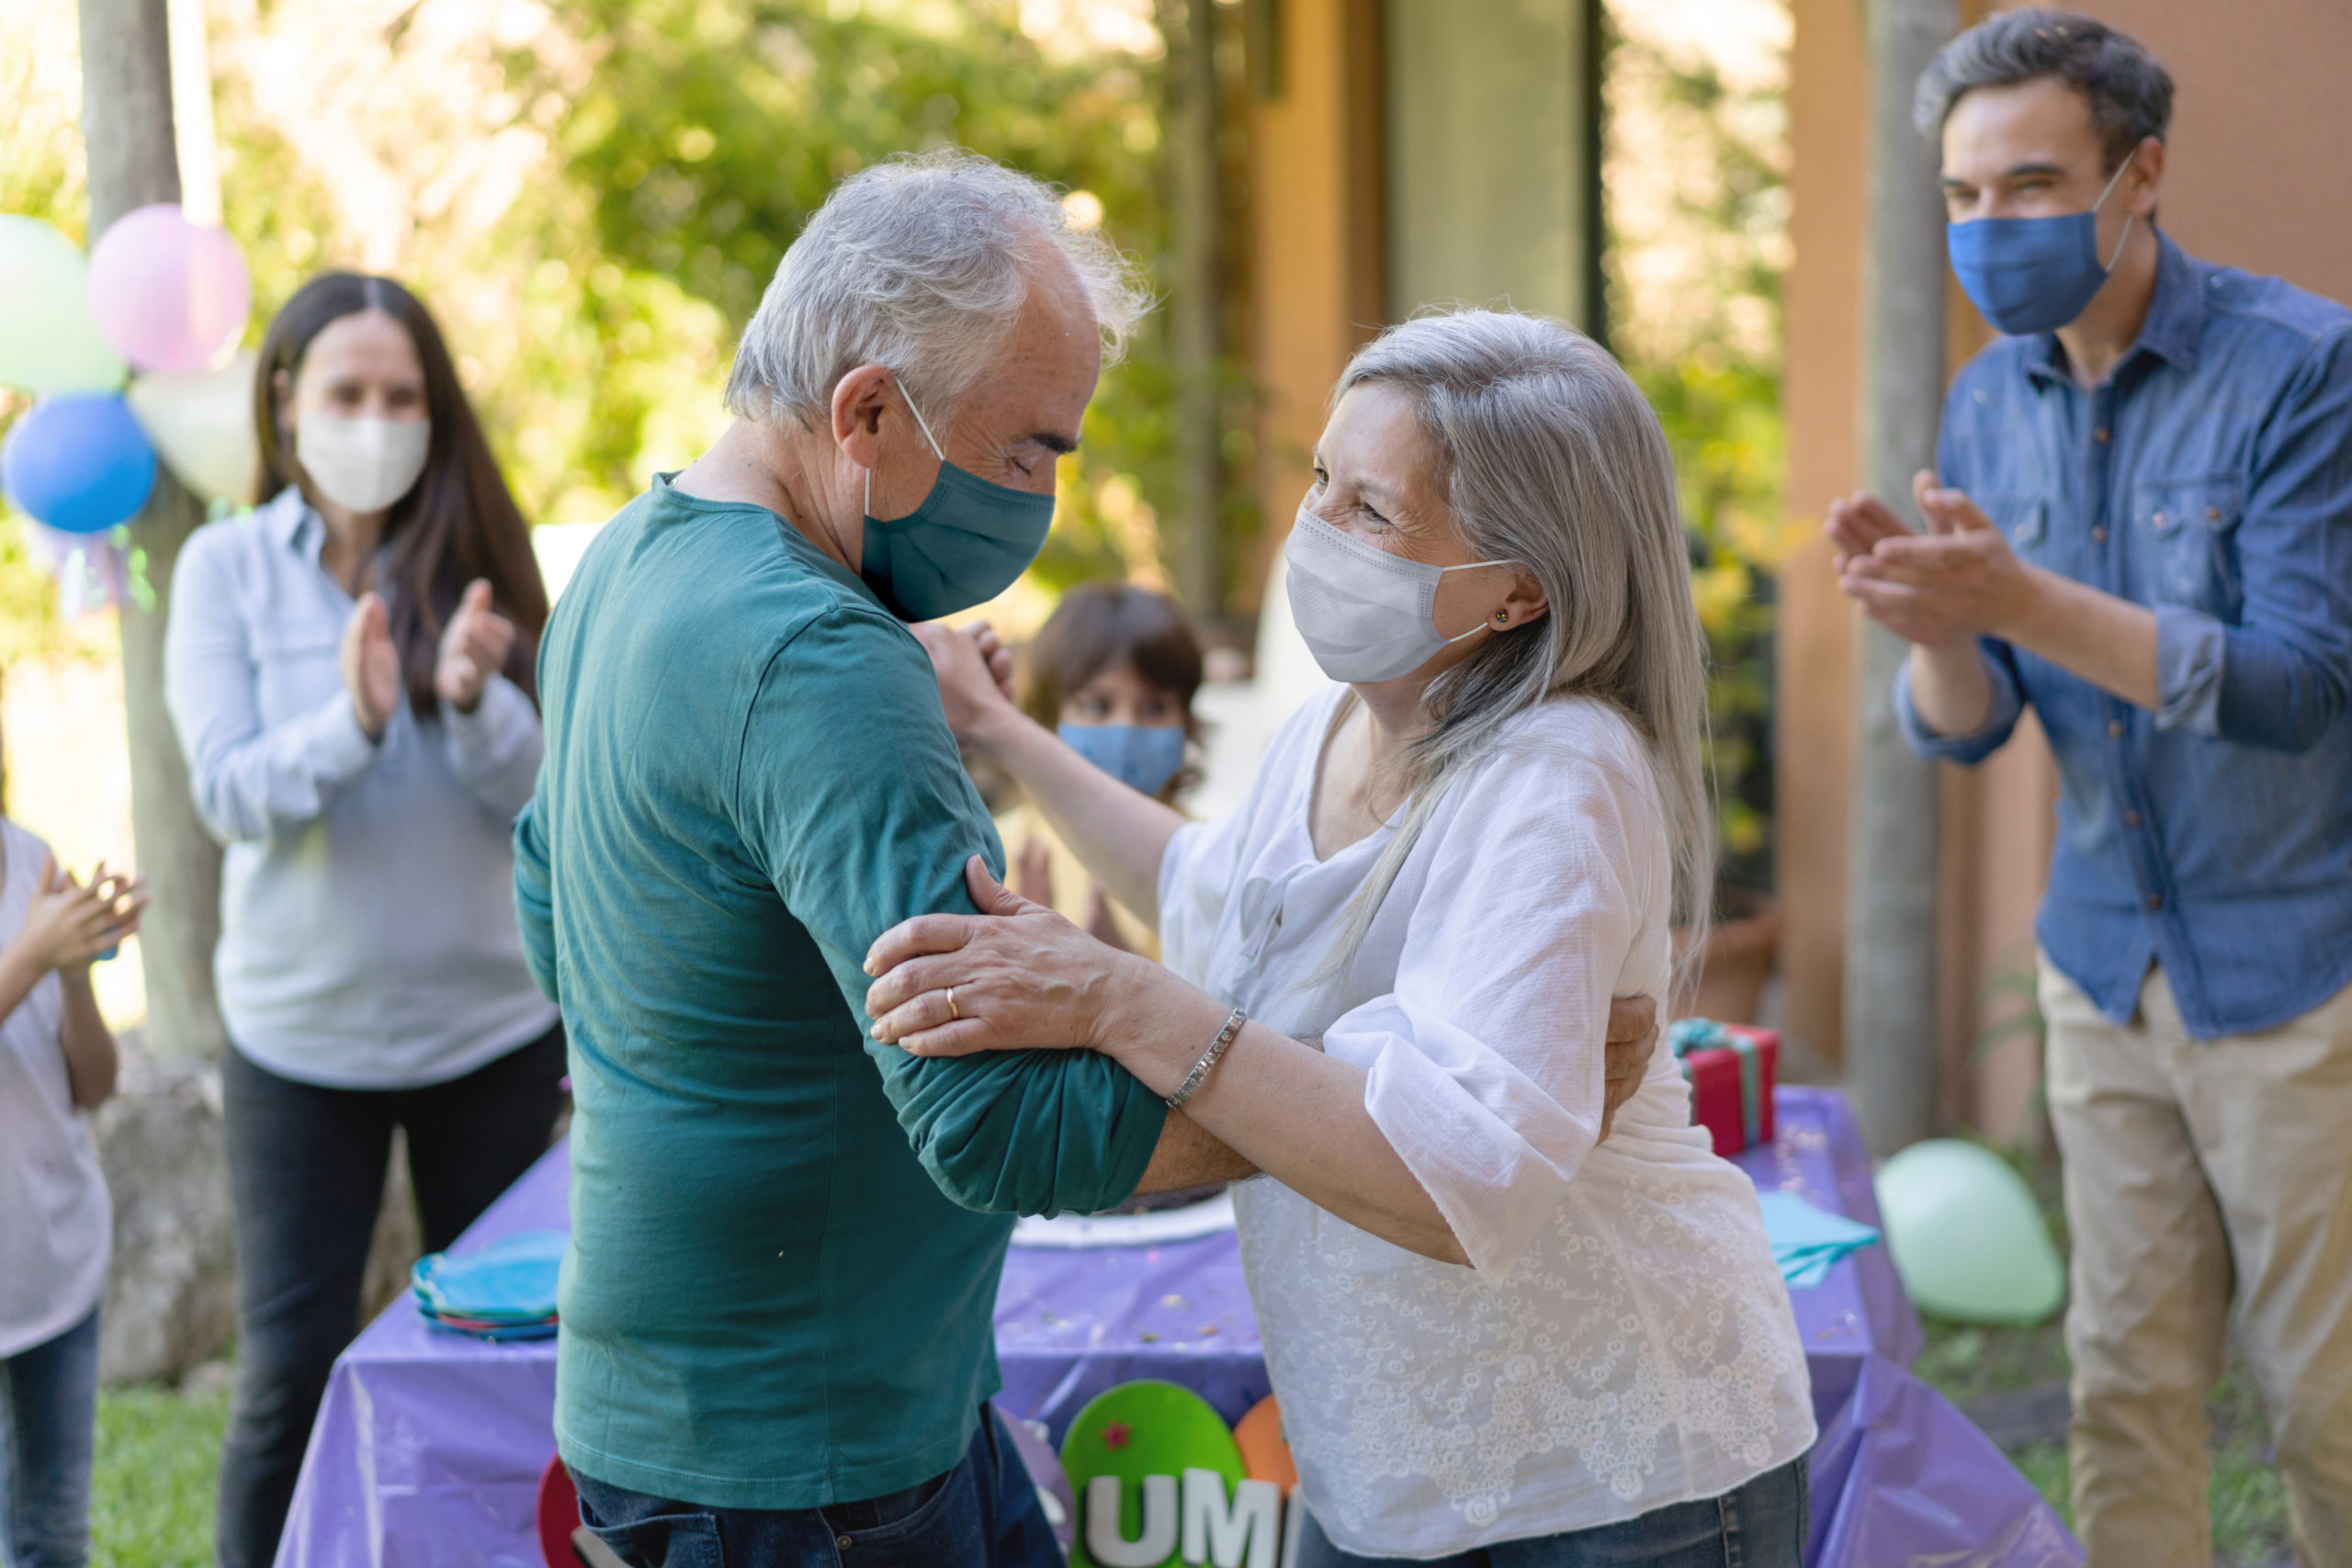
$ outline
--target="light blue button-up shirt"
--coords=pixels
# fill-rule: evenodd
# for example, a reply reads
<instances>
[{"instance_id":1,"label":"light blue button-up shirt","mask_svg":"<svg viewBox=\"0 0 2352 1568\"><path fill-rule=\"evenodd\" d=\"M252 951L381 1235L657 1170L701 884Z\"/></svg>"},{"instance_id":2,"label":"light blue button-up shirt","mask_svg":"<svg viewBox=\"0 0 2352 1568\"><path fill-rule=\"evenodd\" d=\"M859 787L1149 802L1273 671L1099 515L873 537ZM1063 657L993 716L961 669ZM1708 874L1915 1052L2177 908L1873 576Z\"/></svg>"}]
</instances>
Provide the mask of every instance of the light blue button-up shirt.
<instances>
[{"instance_id":1,"label":"light blue button-up shirt","mask_svg":"<svg viewBox=\"0 0 2352 1568\"><path fill-rule=\"evenodd\" d=\"M2199 262L2164 239L2154 301L2138 342L2102 385L2086 392L2071 378L2054 333L1998 340L1961 372L1946 403L1938 466L1944 484L1967 491L2025 560L2155 611L2161 708L2153 715L2000 639L1981 639L1995 709L1977 734L1942 738L1925 729L1909 700L1907 670L1896 679L1896 708L1919 752L1973 764L2005 743L2030 702L2050 739L2061 772L2060 835L2036 932L2050 959L2117 1021L2128 1021L2151 963L2162 965L2191 1033L2204 1037L2270 1027L2312 1010L2352 981L2352 311L2281 282Z\"/></svg>"},{"instance_id":2,"label":"light blue button-up shirt","mask_svg":"<svg viewBox=\"0 0 2352 1568\"><path fill-rule=\"evenodd\" d=\"M511 821L532 793L543 747L539 718L528 696L503 677L492 678L473 713L418 718L405 700L375 743L358 728L341 673L338 649L355 602L320 564L325 525L291 488L254 513L205 525L187 540L175 565L165 653L165 699L187 761L198 816L226 848L216 976L223 1019L239 1050L280 1076L334 1088L406 1088L454 1078L545 1032L557 1018L526 967L512 900Z\"/></svg>"}]
</instances>

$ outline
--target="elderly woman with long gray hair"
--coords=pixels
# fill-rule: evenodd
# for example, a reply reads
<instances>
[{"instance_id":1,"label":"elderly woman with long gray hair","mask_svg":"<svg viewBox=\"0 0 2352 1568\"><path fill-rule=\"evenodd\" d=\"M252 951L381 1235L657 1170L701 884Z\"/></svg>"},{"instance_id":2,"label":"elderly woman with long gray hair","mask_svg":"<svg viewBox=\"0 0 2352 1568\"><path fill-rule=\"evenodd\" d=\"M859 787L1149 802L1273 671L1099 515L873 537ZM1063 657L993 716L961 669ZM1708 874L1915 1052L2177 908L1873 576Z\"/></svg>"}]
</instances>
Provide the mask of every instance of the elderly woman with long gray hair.
<instances>
[{"instance_id":1,"label":"elderly woman with long gray hair","mask_svg":"<svg viewBox=\"0 0 2352 1568\"><path fill-rule=\"evenodd\" d=\"M1675 926L1703 922L1712 876L1701 652L1669 455L1657 420L1620 367L1588 338L1544 318L1469 310L1396 326L1360 352L1342 378L1286 551L1296 625L1334 685L1289 721L1233 817L1195 824L1091 767L1002 695L977 637L924 627L954 730L1014 776L1114 897L1159 928L1167 967L1114 950L967 867L979 915L917 917L883 934L867 957L874 1035L925 1055L1072 1044L1111 1056L1263 1175L1236 1189L1243 1259L1308 1512L1301 1563L1798 1564L1806 1531L1804 1457L1815 1438L1804 1361L1751 1184L1692 1128L1680 1075L1663 1053L1604 1133L1603 1031L1611 996L1668 991Z\"/></svg>"}]
</instances>

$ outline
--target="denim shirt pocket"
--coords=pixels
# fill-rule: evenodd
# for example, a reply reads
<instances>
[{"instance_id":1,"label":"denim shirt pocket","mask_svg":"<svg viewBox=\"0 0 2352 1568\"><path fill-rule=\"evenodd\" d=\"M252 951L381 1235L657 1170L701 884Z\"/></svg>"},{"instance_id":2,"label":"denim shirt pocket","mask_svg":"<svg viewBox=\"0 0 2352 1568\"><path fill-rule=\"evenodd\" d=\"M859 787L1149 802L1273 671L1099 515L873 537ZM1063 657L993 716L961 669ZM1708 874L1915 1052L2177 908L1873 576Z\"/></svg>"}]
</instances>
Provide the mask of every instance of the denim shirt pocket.
<instances>
[{"instance_id":1,"label":"denim shirt pocket","mask_svg":"<svg viewBox=\"0 0 2352 1568\"><path fill-rule=\"evenodd\" d=\"M2047 502L2041 496L1999 496L1975 497L1976 504L2021 560L2055 570L2057 564L2052 558L2055 546L2047 527Z\"/></svg>"},{"instance_id":2,"label":"denim shirt pocket","mask_svg":"<svg viewBox=\"0 0 2352 1568\"><path fill-rule=\"evenodd\" d=\"M2130 526L2144 548L2145 569L2141 586L2149 603L2180 604L2234 623L2244 602L2237 556L2236 530L2243 518L2243 487L2235 475L2203 475L2140 482L2133 490Z\"/></svg>"}]
</instances>

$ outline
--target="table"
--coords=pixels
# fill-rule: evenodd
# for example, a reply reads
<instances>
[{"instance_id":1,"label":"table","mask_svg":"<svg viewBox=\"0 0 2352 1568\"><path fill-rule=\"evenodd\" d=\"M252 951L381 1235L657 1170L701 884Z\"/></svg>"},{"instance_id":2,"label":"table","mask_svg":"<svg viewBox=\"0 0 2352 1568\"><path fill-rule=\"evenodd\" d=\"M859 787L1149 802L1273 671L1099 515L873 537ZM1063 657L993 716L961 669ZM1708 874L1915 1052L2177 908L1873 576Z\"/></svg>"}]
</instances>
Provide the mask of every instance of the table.
<instances>
[{"instance_id":1,"label":"table","mask_svg":"<svg viewBox=\"0 0 2352 1568\"><path fill-rule=\"evenodd\" d=\"M277 1562L280 1568L336 1568L359 1562L392 1568L465 1561L512 1568L541 1568L531 1514L539 1473L552 1450L553 1342L493 1345L430 1329L404 1296L369 1325L337 1361L309 1448ZM1813 1455L1811 1564L1866 1568L1918 1560L1995 1568L2066 1568L2084 1555L2032 1485L1953 1407L1904 1370L1920 1345L1920 1326L1881 1247L1841 1260L1820 1286L1792 1293L1808 1359L1821 1437ZM1006 1411L1046 1425L1055 1444L1085 1401L1116 1382L1156 1376L1195 1389L1230 1422L1269 1391L1232 1234L1151 1247L1063 1251L1014 1247L1005 1268L995 1317ZM1869 1165L1850 1113L1836 1091L1786 1087L1777 1092L1775 1141L1737 1157L1759 1188L1792 1190L1822 1207L1877 1224ZM560 1145L541 1160L459 1240L460 1250L526 1228L568 1229L566 1151Z\"/></svg>"}]
</instances>

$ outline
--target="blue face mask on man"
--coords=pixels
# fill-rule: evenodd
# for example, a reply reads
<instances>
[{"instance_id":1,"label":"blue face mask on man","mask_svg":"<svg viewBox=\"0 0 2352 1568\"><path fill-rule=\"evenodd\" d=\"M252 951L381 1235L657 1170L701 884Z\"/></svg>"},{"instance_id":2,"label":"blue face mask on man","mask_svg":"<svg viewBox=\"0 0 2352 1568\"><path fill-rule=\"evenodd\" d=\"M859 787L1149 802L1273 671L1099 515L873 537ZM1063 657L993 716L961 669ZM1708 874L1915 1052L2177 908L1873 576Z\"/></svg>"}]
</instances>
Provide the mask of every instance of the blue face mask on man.
<instances>
[{"instance_id":1,"label":"blue face mask on man","mask_svg":"<svg viewBox=\"0 0 2352 1568\"><path fill-rule=\"evenodd\" d=\"M2013 336L2059 330L2078 318L2100 288L2121 253L2133 220L2129 217L2112 256L2101 263L2097 238L2097 214L2132 159L2124 160L2091 209L2077 214L2030 218L1985 218L1947 226L1948 248L1953 270L1968 298L1997 330Z\"/></svg>"},{"instance_id":2,"label":"blue face mask on man","mask_svg":"<svg viewBox=\"0 0 2352 1568\"><path fill-rule=\"evenodd\" d=\"M1156 727L1122 724L1085 725L1064 723L1057 728L1059 737L1090 763L1145 795L1157 796L1183 766L1186 735L1182 726Z\"/></svg>"},{"instance_id":3,"label":"blue face mask on man","mask_svg":"<svg viewBox=\"0 0 2352 1568\"><path fill-rule=\"evenodd\" d=\"M904 621L933 620L985 602L1009 588L1040 552L1050 528L1056 498L996 484L949 463L919 411L909 399L907 406L941 461L939 475L926 499L906 516L885 522L871 516L872 468L867 469L861 575L883 603Z\"/></svg>"}]
</instances>

